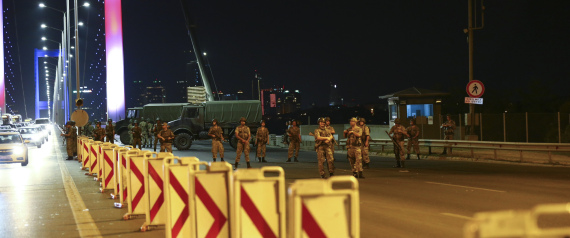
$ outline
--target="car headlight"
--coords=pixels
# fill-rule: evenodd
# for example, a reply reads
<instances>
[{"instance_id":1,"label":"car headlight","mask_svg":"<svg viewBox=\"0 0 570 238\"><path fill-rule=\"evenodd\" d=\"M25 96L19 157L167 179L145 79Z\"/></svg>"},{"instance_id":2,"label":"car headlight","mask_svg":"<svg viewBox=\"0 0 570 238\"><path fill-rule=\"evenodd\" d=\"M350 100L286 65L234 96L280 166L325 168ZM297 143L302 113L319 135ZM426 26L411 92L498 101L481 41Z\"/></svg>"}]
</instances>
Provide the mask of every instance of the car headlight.
<instances>
[{"instance_id":1,"label":"car headlight","mask_svg":"<svg viewBox=\"0 0 570 238\"><path fill-rule=\"evenodd\" d=\"M24 148L22 147L16 147L13 149L13 153L15 154L19 154L17 155L22 154L24 153Z\"/></svg>"}]
</instances>

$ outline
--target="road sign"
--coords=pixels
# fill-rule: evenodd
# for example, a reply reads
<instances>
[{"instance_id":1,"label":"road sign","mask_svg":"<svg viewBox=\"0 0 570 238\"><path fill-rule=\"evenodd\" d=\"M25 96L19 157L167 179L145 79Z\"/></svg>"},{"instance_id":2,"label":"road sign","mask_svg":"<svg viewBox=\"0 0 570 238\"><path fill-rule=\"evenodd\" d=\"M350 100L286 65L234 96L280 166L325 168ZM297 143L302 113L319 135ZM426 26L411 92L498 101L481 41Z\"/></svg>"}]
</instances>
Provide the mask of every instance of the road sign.
<instances>
[{"instance_id":1,"label":"road sign","mask_svg":"<svg viewBox=\"0 0 570 238\"><path fill-rule=\"evenodd\" d=\"M467 85L466 90L468 95L473 98L478 98L482 96L485 90L484 86L482 82L477 80L471 80Z\"/></svg>"},{"instance_id":2,"label":"road sign","mask_svg":"<svg viewBox=\"0 0 570 238\"><path fill-rule=\"evenodd\" d=\"M468 104L478 104L482 105L483 103L483 98L477 98L465 97L465 103Z\"/></svg>"}]
</instances>

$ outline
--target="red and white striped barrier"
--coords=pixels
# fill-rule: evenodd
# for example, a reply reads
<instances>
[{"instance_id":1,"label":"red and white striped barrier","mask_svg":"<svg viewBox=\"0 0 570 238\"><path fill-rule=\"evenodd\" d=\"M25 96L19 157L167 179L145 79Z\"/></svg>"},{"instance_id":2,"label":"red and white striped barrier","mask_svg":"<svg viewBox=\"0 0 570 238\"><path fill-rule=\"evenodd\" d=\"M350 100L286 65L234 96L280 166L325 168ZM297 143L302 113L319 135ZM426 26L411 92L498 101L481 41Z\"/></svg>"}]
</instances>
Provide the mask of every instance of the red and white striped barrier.
<instances>
[{"instance_id":1,"label":"red and white striped barrier","mask_svg":"<svg viewBox=\"0 0 570 238\"><path fill-rule=\"evenodd\" d=\"M94 143L90 143L89 149L88 166L88 171L87 175L96 175L96 173L98 173L99 168L98 159L100 152L100 147L103 142L97 141L92 142Z\"/></svg>"},{"instance_id":2,"label":"red and white striped barrier","mask_svg":"<svg viewBox=\"0 0 570 238\"><path fill-rule=\"evenodd\" d=\"M114 203L115 207L120 208L125 204L128 192L127 185L128 181L127 180L127 162L130 156L142 155L143 152L138 149L134 149L130 146L126 146L115 150L117 155L116 156L116 162L114 165L115 174L114 185L114 191L111 195L111 198L115 199L119 198L119 202Z\"/></svg>"},{"instance_id":3,"label":"red and white striped barrier","mask_svg":"<svg viewBox=\"0 0 570 238\"><path fill-rule=\"evenodd\" d=\"M96 142L91 139L86 139L88 140L83 140L82 146L81 161L82 164L81 169L84 170L89 168L90 164L89 158L90 152L91 143L92 143Z\"/></svg>"},{"instance_id":4,"label":"red and white striped barrier","mask_svg":"<svg viewBox=\"0 0 570 238\"><path fill-rule=\"evenodd\" d=\"M139 215L145 215L145 209L146 205L144 203L147 201L144 199L145 191L144 174L143 174L145 154L156 154L152 152L145 152L141 155L128 156L126 161L127 165L126 175L127 179L127 193L125 199L128 205L128 211L123 217L123 219L127 220L134 216Z\"/></svg>"},{"instance_id":5,"label":"red and white striped barrier","mask_svg":"<svg viewBox=\"0 0 570 238\"><path fill-rule=\"evenodd\" d=\"M285 222L285 196L284 173L283 168L276 166L270 166L257 169L245 169L237 170L234 174L233 189L234 195L231 218L232 237L247 238L261 237L265 238L280 237L285 237L286 231Z\"/></svg>"},{"instance_id":6,"label":"red and white striped barrier","mask_svg":"<svg viewBox=\"0 0 570 238\"><path fill-rule=\"evenodd\" d=\"M166 225L166 209L164 205L164 175L163 160L167 157L173 157L173 154L168 152L161 152L159 153L145 153L144 156L143 166L144 184L145 190L144 195L146 220L141 227L141 231L146 231L158 226Z\"/></svg>"},{"instance_id":7,"label":"red and white striped barrier","mask_svg":"<svg viewBox=\"0 0 570 238\"><path fill-rule=\"evenodd\" d=\"M288 210L288 237L292 238L301 237L315 238L328 237L351 237L356 238L360 237L360 229L359 198L358 181L352 176L334 176L328 179L315 179L297 180L289 187Z\"/></svg>"},{"instance_id":8,"label":"red and white striped barrier","mask_svg":"<svg viewBox=\"0 0 570 238\"><path fill-rule=\"evenodd\" d=\"M175 157L166 157L164 160L164 166L165 176L164 176L166 215L166 225L165 233L167 238L190 237L195 237L195 232L193 232L191 224L195 223L194 219L190 217L190 180L188 174L188 170L189 164L200 163L197 157L185 157L181 158Z\"/></svg>"},{"instance_id":9,"label":"red and white striped barrier","mask_svg":"<svg viewBox=\"0 0 570 238\"><path fill-rule=\"evenodd\" d=\"M101 156L100 160L101 166L100 165L101 182L101 186L100 190L102 193L108 190L112 190L114 186L113 180L115 175L114 166L115 147L116 149L120 146L113 144L108 144L110 145L105 145L101 147Z\"/></svg>"}]
</instances>

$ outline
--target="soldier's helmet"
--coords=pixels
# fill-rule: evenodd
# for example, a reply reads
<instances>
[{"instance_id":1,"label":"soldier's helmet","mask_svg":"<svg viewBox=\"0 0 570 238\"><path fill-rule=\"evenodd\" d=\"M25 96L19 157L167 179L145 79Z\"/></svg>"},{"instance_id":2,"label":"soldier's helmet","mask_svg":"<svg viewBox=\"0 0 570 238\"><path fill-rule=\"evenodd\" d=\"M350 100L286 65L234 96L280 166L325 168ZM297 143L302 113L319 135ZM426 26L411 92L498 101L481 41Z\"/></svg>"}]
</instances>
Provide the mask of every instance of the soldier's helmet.
<instances>
[{"instance_id":1,"label":"soldier's helmet","mask_svg":"<svg viewBox=\"0 0 570 238\"><path fill-rule=\"evenodd\" d=\"M320 117L319 119L318 117L317 123L324 122L322 123L326 122L326 118Z\"/></svg>"},{"instance_id":2,"label":"soldier's helmet","mask_svg":"<svg viewBox=\"0 0 570 238\"><path fill-rule=\"evenodd\" d=\"M246 122L246 118L245 117L241 117L240 120L241 123L243 121Z\"/></svg>"},{"instance_id":3,"label":"soldier's helmet","mask_svg":"<svg viewBox=\"0 0 570 238\"><path fill-rule=\"evenodd\" d=\"M366 123L366 119L364 118L360 118L360 122Z\"/></svg>"},{"instance_id":4,"label":"soldier's helmet","mask_svg":"<svg viewBox=\"0 0 570 238\"><path fill-rule=\"evenodd\" d=\"M71 120L70 122L72 126L75 126L76 122L75 124L75 121Z\"/></svg>"},{"instance_id":5,"label":"soldier's helmet","mask_svg":"<svg viewBox=\"0 0 570 238\"><path fill-rule=\"evenodd\" d=\"M412 119L411 118L410 123L416 124L416 119Z\"/></svg>"},{"instance_id":6,"label":"soldier's helmet","mask_svg":"<svg viewBox=\"0 0 570 238\"><path fill-rule=\"evenodd\" d=\"M265 120L261 120L260 123L261 124L266 123Z\"/></svg>"},{"instance_id":7,"label":"soldier's helmet","mask_svg":"<svg viewBox=\"0 0 570 238\"><path fill-rule=\"evenodd\" d=\"M350 122L357 122L358 120L358 119L354 117L350 119Z\"/></svg>"},{"instance_id":8,"label":"soldier's helmet","mask_svg":"<svg viewBox=\"0 0 570 238\"><path fill-rule=\"evenodd\" d=\"M135 124L138 124L138 121L136 120L135 119L133 123Z\"/></svg>"},{"instance_id":9,"label":"soldier's helmet","mask_svg":"<svg viewBox=\"0 0 570 238\"><path fill-rule=\"evenodd\" d=\"M66 125L71 125L71 121L67 121L65 125L68 126Z\"/></svg>"},{"instance_id":10,"label":"soldier's helmet","mask_svg":"<svg viewBox=\"0 0 570 238\"><path fill-rule=\"evenodd\" d=\"M147 118L147 122L151 122L151 118Z\"/></svg>"},{"instance_id":11,"label":"soldier's helmet","mask_svg":"<svg viewBox=\"0 0 570 238\"><path fill-rule=\"evenodd\" d=\"M101 124L101 122L100 121L96 121L96 123L95 124L100 126Z\"/></svg>"},{"instance_id":12,"label":"soldier's helmet","mask_svg":"<svg viewBox=\"0 0 570 238\"><path fill-rule=\"evenodd\" d=\"M297 119L293 119L291 120L291 124L292 126L294 122L296 125L299 125L299 121L295 120Z\"/></svg>"},{"instance_id":13,"label":"soldier's helmet","mask_svg":"<svg viewBox=\"0 0 570 238\"><path fill-rule=\"evenodd\" d=\"M331 120L330 117L325 117L324 119L325 123L326 121L330 121Z\"/></svg>"},{"instance_id":14,"label":"soldier's helmet","mask_svg":"<svg viewBox=\"0 0 570 238\"><path fill-rule=\"evenodd\" d=\"M141 122L145 120L144 117L141 117L140 121L141 119Z\"/></svg>"},{"instance_id":15,"label":"soldier's helmet","mask_svg":"<svg viewBox=\"0 0 570 238\"><path fill-rule=\"evenodd\" d=\"M398 118L397 117L394 121L395 124L400 124L400 119Z\"/></svg>"},{"instance_id":16,"label":"soldier's helmet","mask_svg":"<svg viewBox=\"0 0 570 238\"><path fill-rule=\"evenodd\" d=\"M133 123L133 119L131 119L130 118L129 123Z\"/></svg>"},{"instance_id":17,"label":"soldier's helmet","mask_svg":"<svg viewBox=\"0 0 570 238\"><path fill-rule=\"evenodd\" d=\"M109 117L108 122L112 122L112 119L110 118Z\"/></svg>"},{"instance_id":18,"label":"soldier's helmet","mask_svg":"<svg viewBox=\"0 0 570 238\"><path fill-rule=\"evenodd\" d=\"M156 121L160 121L162 120L158 117L157 116Z\"/></svg>"},{"instance_id":19,"label":"soldier's helmet","mask_svg":"<svg viewBox=\"0 0 570 238\"><path fill-rule=\"evenodd\" d=\"M166 125L168 128L168 123L167 122L163 122L162 125Z\"/></svg>"},{"instance_id":20,"label":"soldier's helmet","mask_svg":"<svg viewBox=\"0 0 570 238\"><path fill-rule=\"evenodd\" d=\"M218 121L217 119L212 119L212 123L215 122L216 122L217 125Z\"/></svg>"}]
</instances>

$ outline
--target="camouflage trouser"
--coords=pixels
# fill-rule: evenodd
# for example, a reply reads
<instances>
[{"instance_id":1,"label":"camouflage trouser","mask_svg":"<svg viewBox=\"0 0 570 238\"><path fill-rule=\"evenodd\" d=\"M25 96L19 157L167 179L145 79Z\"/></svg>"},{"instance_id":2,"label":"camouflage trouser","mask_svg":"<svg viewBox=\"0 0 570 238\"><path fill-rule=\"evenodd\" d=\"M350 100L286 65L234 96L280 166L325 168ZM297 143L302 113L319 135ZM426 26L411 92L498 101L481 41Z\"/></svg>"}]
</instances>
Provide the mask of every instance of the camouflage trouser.
<instances>
[{"instance_id":1,"label":"camouflage trouser","mask_svg":"<svg viewBox=\"0 0 570 238\"><path fill-rule=\"evenodd\" d=\"M77 145L77 138L74 138L72 141L74 142L71 142L73 154L76 155L77 153L78 148Z\"/></svg>"},{"instance_id":2,"label":"camouflage trouser","mask_svg":"<svg viewBox=\"0 0 570 238\"><path fill-rule=\"evenodd\" d=\"M414 153L418 154L418 156L420 152L419 145L419 141L416 139L408 139L407 148L407 154L410 154L411 152L412 146L413 144Z\"/></svg>"},{"instance_id":3,"label":"camouflage trouser","mask_svg":"<svg viewBox=\"0 0 570 238\"><path fill-rule=\"evenodd\" d=\"M68 156L72 156L74 155L74 151L73 148L74 150L73 144L75 144L73 139L66 139L66 145L67 143L66 147L67 153Z\"/></svg>"},{"instance_id":4,"label":"camouflage trouser","mask_svg":"<svg viewBox=\"0 0 570 238\"><path fill-rule=\"evenodd\" d=\"M348 148L348 154L347 152L348 159L350 163L352 172L359 172L363 171L362 164L362 160L361 147L357 147L356 146Z\"/></svg>"},{"instance_id":5,"label":"camouflage trouser","mask_svg":"<svg viewBox=\"0 0 570 238\"><path fill-rule=\"evenodd\" d=\"M257 146L257 157L265 157L266 153L266 143L258 143Z\"/></svg>"},{"instance_id":6,"label":"camouflage trouser","mask_svg":"<svg viewBox=\"0 0 570 238\"><path fill-rule=\"evenodd\" d=\"M402 140L403 141L398 141L398 145L394 144L394 149L395 157L397 161L400 160L405 160L404 151L404 141ZM398 146L399 144L399 148Z\"/></svg>"},{"instance_id":7,"label":"camouflage trouser","mask_svg":"<svg viewBox=\"0 0 570 238\"><path fill-rule=\"evenodd\" d=\"M444 139L447 140L453 140L454 138L454 134L448 134L446 135L445 135ZM449 145L448 147L444 147L444 151L446 151L449 147L449 151L451 154L452 150L452 149Z\"/></svg>"},{"instance_id":8,"label":"camouflage trouser","mask_svg":"<svg viewBox=\"0 0 570 238\"><path fill-rule=\"evenodd\" d=\"M114 135L111 135L107 134L106 137L106 142L110 142L110 143L114 144Z\"/></svg>"},{"instance_id":9,"label":"camouflage trouser","mask_svg":"<svg viewBox=\"0 0 570 238\"><path fill-rule=\"evenodd\" d=\"M217 140L212 140L212 147L211 151L214 159L217 157L218 151L220 155L220 158L224 158L224 149L221 141Z\"/></svg>"},{"instance_id":10,"label":"camouflage trouser","mask_svg":"<svg viewBox=\"0 0 570 238\"><path fill-rule=\"evenodd\" d=\"M133 148L136 148L138 145L139 149L143 149L141 147L141 138L133 138L132 143Z\"/></svg>"},{"instance_id":11,"label":"camouflage trouser","mask_svg":"<svg viewBox=\"0 0 570 238\"><path fill-rule=\"evenodd\" d=\"M362 155L362 159L364 163L370 163L369 152L369 147L365 146L363 146L361 151Z\"/></svg>"},{"instance_id":12,"label":"camouflage trouser","mask_svg":"<svg viewBox=\"0 0 570 238\"><path fill-rule=\"evenodd\" d=\"M159 139L156 133L154 136L154 150L156 150L158 141L159 141Z\"/></svg>"},{"instance_id":13,"label":"camouflage trouser","mask_svg":"<svg viewBox=\"0 0 570 238\"><path fill-rule=\"evenodd\" d=\"M150 141L148 141L149 139L148 134L144 133L140 136L142 136L141 141L142 146L145 146L150 143L147 143Z\"/></svg>"},{"instance_id":14,"label":"camouflage trouser","mask_svg":"<svg viewBox=\"0 0 570 238\"><path fill-rule=\"evenodd\" d=\"M249 149L249 144L248 142L244 143L240 141L239 140L237 144L236 157L235 161L237 164L240 160L240 157L242 152L244 153L246 162L250 162L249 153L250 147Z\"/></svg>"},{"instance_id":15,"label":"camouflage trouser","mask_svg":"<svg viewBox=\"0 0 570 238\"><path fill-rule=\"evenodd\" d=\"M326 160L328 167L329 173L334 173L335 168L334 165L334 158L331 147L324 145L326 146L319 146L316 151L317 153L318 165L319 173L321 176L325 174L324 166L325 160Z\"/></svg>"},{"instance_id":16,"label":"camouflage trouser","mask_svg":"<svg viewBox=\"0 0 570 238\"><path fill-rule=\"evenodd\" d=\"M296 140L295 141L291 140L289 144L288 154L288 158L291 158L293 155L294 153L296 159L297 158L298 158L299 151L300 145L300 141Z\"/></svg>"},{"instance_id":17,"label":"camouflage trouser","mask_svg":"<svg viewBox=\"0 0 570 238\"><path fill-rule=\"evenodd\" d=\"M160 152L170 152L171 154L172 150L172 143L161 143L160 146Z\"/></svg>"}]
</instances>

